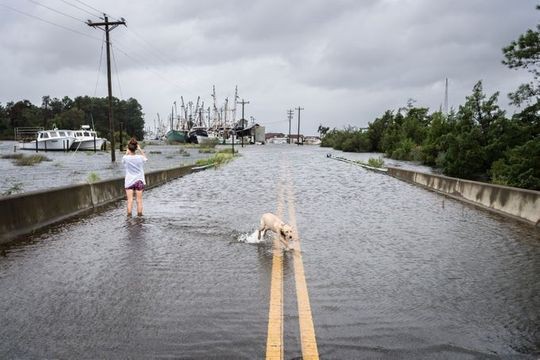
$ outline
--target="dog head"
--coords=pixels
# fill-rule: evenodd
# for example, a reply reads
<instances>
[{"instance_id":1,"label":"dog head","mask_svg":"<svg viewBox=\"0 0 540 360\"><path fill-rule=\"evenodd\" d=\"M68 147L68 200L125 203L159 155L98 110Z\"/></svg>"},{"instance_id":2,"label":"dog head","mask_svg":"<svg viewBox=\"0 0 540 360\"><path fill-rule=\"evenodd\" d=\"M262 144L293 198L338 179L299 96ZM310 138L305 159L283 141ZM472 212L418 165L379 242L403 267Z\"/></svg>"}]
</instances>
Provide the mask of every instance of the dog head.
<instances>
[{"instance_id":1,"label":"dog head","mask_svg":"<svg viewBox=\"0 0 540 360\"><path fill-rule=\"evenodd\" d=\"M293 230L291 226L287 224L284 224L281 229L281 232L285 239L289 241L293 240Z\"/></svg>"}]
</instances>

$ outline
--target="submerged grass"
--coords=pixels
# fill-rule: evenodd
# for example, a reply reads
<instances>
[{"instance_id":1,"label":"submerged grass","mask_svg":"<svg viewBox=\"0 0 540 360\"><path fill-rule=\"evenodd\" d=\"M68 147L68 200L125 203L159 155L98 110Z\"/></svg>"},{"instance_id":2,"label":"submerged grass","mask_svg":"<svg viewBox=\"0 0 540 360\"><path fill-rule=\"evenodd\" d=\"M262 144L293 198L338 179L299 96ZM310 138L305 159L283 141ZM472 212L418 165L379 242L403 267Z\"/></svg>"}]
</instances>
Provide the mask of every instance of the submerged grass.
<instances>
[{"instance_id":1,"label":"submerged grass","mask_svg":"<svg viewBox=\"0 0 540 360\"><path fill-rule=\"evenodd\" d=\"M234 155L233 156L232 152L226 153L218 152L220 153L217 153L213 156L206 159L201 159L196 161L196 165L201 166L209 165L213 165L218 166L226 163L233 159Z\"/></svg>"},{"instance_id":2,"label":"submerged grass","mask_svg":"<svg viewBox=\"0 0 540 360\"><path fill-rule=\"evenodd\" d=\"M97 182L101 180L100 176L96 173L94 172L90 172L87 178L87 182L89 183L93 183Z\"/></svg>"},{"instance_id":3,"label":"submerged grass","mask_svg":"<svg viewBox=\"0 0 540 360\"><path fill-rule=\"evenodd\" d=\"M46 156L37 154L38 155L31 155L27 156L25 155L15 158L14 161L15 165L20 166L32 166L36 164L40 163L43 161L53 161L47 157Z\"/></svg>"},{"instance_id":4,"label":"submerged grass","mask_svg":"<svg viewBox=\"0 0 540 360\"><path fill-rule=\"evenodd\" d=\"M372 167L379 168L385 167L384 166L384 160L380 157L378 158L370 158L368 161L368 165Z\"/></svg>"}]
</instances>

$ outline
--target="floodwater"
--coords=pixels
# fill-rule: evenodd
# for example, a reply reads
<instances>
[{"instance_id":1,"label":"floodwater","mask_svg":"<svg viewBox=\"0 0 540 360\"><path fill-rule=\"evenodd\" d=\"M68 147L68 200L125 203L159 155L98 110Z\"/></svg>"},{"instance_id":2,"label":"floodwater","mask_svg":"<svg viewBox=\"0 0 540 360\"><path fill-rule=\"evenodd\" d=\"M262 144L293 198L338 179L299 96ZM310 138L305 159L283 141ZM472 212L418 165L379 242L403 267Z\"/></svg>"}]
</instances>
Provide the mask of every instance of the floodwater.
<instances>
[{"instance_id":1,"label":"floodwater","mask_svg":"<svg viewBox=\"0 0 540 360\"><path fill-rule=\"evenodd\" d=\"M250 146L241 150L241 157L223 167L186 176L144 193L145 216L125 218L125 201L102 212L63 225L5 248L0 259L0 358L181 358L252 359L265 357L273 251L270 239L258 243L253 234L262 213L275 212L280 202L280 189L287 185L294 196L285 200L294 205L319 355L323 359L385 358L390 359L536 359L540 354L540 234L536 229L449 199L382 174L326 158L327 149L283 145ZM284 354L287 359L302 357L292 252L283 254L284 306Z\"/></svg>"},{"instance_id":2,"label":"floodwater","mask_svg":"<svg viewBox=\"0 0 540 360\"><path fill-rule=\"evenodd\" d=\"M64 152L58 151L38 152L27 150L14 149L18 143L13 141L1 141L0 146L0 196L70 185L85 183L92 179L104 180L124 176L124 169L121 160L124 153L116 149L115 156L117 161L112 164L110 150L94 152L90 151ZM181 145L173 146L156 143L148 145L143 149L149 160L145 165L145 171L159 170L193 164L199 159L206 158L214 154L200 153L199 149ZM11 159L3 157L21 153L27 156L38 154L45 156L47 160L31 166L19 166Z\"/></svg>"}]
</instances>

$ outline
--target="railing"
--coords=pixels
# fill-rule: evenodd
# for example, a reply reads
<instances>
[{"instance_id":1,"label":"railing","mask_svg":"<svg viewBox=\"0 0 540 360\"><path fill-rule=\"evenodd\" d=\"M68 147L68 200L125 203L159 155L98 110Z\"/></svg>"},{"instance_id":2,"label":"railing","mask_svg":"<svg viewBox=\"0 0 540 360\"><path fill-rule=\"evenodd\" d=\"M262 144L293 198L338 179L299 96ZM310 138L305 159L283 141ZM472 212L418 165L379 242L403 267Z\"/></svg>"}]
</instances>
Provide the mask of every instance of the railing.
<instances>
[{"instance_id":1,"label":"railing","mask_svg":"<svg viewBox=\"0 0 540 360\"><path fill-rule=\"evenodd\" d=\"M30 141L36 139L37 135L37 132L45 129L42 127L16 127L14 130L14 140L17 141Z\"/></svg>"}]
</instances>

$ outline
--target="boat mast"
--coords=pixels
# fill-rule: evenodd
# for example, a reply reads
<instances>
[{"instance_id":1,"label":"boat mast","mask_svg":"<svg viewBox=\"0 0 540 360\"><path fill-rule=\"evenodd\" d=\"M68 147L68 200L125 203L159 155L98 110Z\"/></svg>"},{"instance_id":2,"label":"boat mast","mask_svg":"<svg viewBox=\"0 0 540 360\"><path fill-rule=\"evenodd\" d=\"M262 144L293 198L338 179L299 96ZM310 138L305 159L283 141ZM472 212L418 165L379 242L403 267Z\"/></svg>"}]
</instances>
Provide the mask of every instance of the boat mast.
<instances>
[{"instance_id":1,"label":"boat mast","mask_svg":"<svg viewBox=\"0 0 540 360\"><path fill-rule=\"evenodd\" d=\"M183 96L181 96L181 110L184 117L183 116L182 126L182 130L186 130L187 124L187 110L185 106Z\"/></svg>"}]
</instances>

